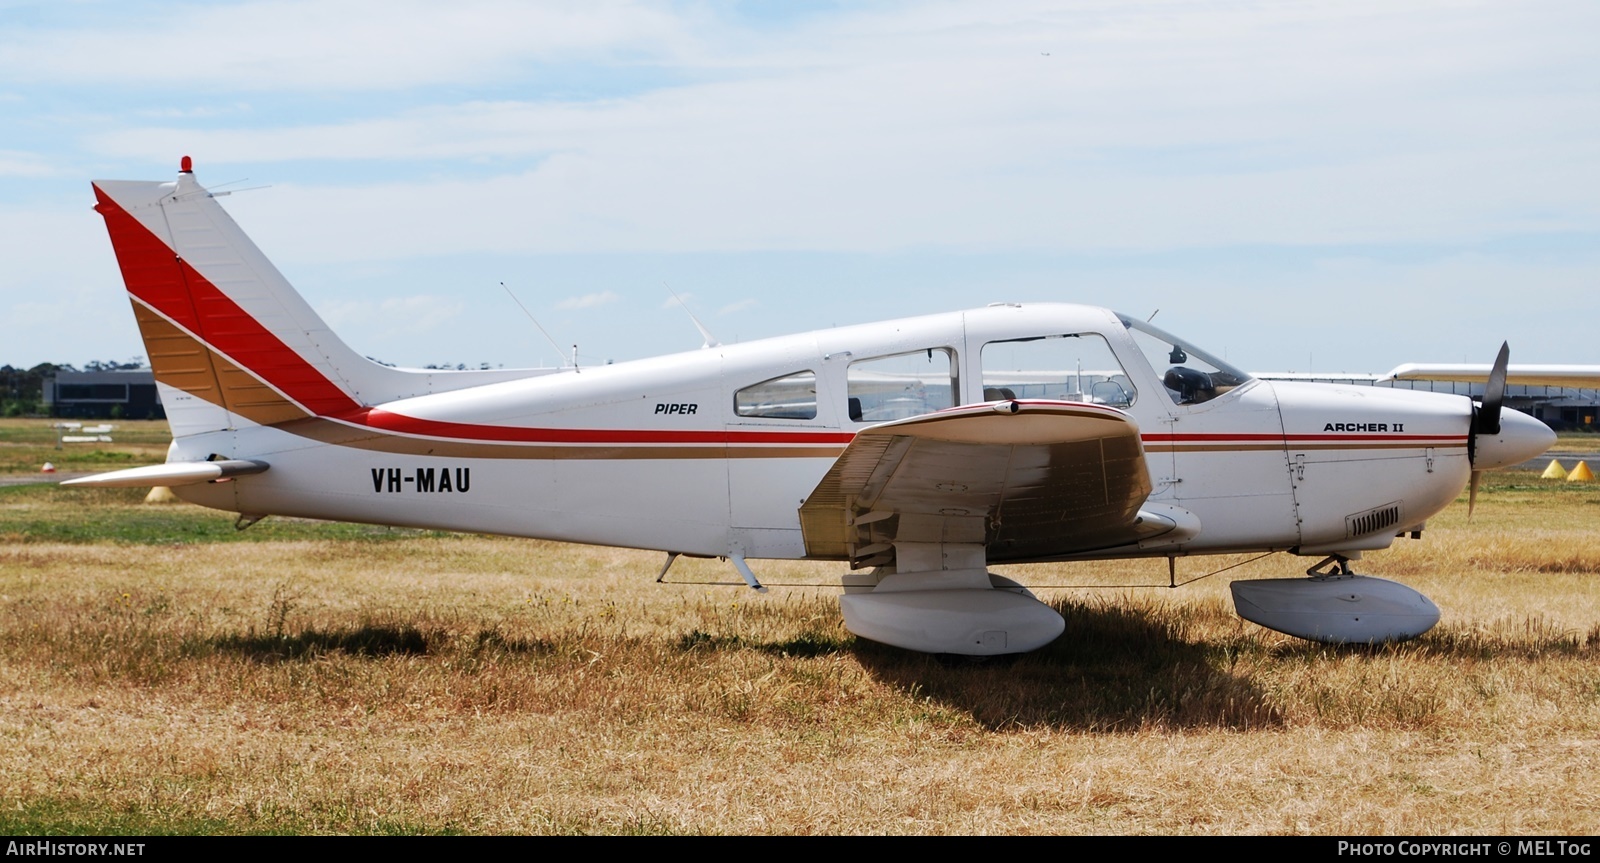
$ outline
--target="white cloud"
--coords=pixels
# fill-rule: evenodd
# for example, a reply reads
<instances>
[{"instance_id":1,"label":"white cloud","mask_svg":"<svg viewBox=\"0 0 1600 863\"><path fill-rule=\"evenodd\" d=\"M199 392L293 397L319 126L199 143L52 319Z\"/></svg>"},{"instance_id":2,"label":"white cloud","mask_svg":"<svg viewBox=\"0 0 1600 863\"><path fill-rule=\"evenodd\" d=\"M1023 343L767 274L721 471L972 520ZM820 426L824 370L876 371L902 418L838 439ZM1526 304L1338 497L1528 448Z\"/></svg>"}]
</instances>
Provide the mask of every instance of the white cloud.
<instances>
[{"instance_id":1,"label":"white cloud","mask_svg":"<svg viewBox=\"0 0 1600 863\"><path fill-rule=\"evenodd\" d=\"M377 300L339 300L319 304L316 311L335 332L360 334L359 340L387 341L399 337L419 335L435 331L461 313L464 305L459 301L433 295L415 295Z\"/></svg>"},{"instance_id":2,"label":"white cloud","mask_svg":"<svg viewBox=\"0 0 1600 863\"><path fill-rule=\"evenodd\" d=\"M679 67L707 68L708 79L590 101L477 101L406 108L374 117L279 127L125 127L85 139L96 154L166 163L177 151L207 154L201 164L321 160L396 161L384 183L313 188L309 179L281 196L324 220L292 216L315 255L533 251L1150 249L1280 243L1427 242L1521 230L1594 230L1599 223L1600 107L1583 88L1550 88L1545 78L1570 66L1593 70L1577 24L1600 16L1579 6L1489 7L1460 3L1249 4L1148 2L1128 4L913 5L837 16L798 29L713 44L714 27ZM604 7L615 33L695 32L688 17L657 25L658 14L633 7ZM406 161L491 161L500 174L486 179L432 167L408 180ZM330 243L327 224L364 225L369 236ZM428 207L450 201L448 220Z\"/></svg>"},{"instance_id":3,"label":"white cloud","mask_svg":"<svg viewBox=\"0 0 1600 863\"><path fill-rule=\"evenodd\" d=\"M42 154L0 149L0 177L15 177L32 178L63 175L63 169L53 164Z\"/></svg>"},{"instance_id":4,"label":"white cloud","mask_svg":"<svg viewBox=\"0 0 1600 863\"><path fill-rule=\"evenodd\" d=\"M199 120L214 122L221 118L250 114L252 108L247 102L237 102L232 104L215 105L175 106L168 105L159 107L137 109L133 112L135 116L142 117L157 118L165 120Z\"/></svg>"},{"instance_id":5,"label":"white cloud","mask_svg":"<svg viewBox=\"0 0 1600 863\"><path fill-rule=\"evenodd\" d=\"M68 206L31 209L16 206L0 207L0 321L4 321L4 335L0 337L0 363L32 365L43 361L79 363L92 359L125 358L144 352L101 218L89 210L88 185L74 186L82 191Z\"/></svg>"},{"instance_id":6,"label":"white cloud","mask_svg":"<svg viewBox=\"0 0 1600 863\"><path fill-rule=\"evenodd\" d=\"M721 307L717 313L719 316L732 314L738 312L758 307L760 305L759 301L753 298L747 298Z\"/></svg>"},{"instance_id":7,"label":"white cloud","mask_svg":"<svg viewBox=\"0 0 1600 863\"><path fill-rule=\"evenodd\" d=\"M612 291L586 294L581 296L567 298L557 303L555 308L562 310L572 310L596 307L618 301L620 297Z\"/></svg>"},{"instance_id":8,"label":"white cloud","mask_svg":"<svg viewBox=\"0 0 1600 863\"><path fill-rule=\"evenodd\" d=\"M1362 321L1404 289L1418 291L1405 311L1462 317L1496 305L1506 290L1465 275L1477 262L1465 256L1436 278L1400 265L1527 236L1600 234L1600 97L1595 92L1600 5L1562 0L1487 5L1468 0L1362 0L1268 4L1229 0L1104 0L888 3L814 12L776 26L706 5L328 2L259 2L173 7L77 4L70 28L50 29L43 13L0 32L0 119L12 135L0 157L0 201L60 196L78 221L5 211L0 294L48 291L54 279L115 279L115 265L80 185L55 181L91 162L100 176L163 176L183 152L195 155L207 182L246 176L273 189L228 197L224 204L285 270L385 271L368 289L434 297L423 273L460 272L462 285L540 269L539 255L657 255L626 278L560 280L573 293L655 281L652 270L700 289L707 310L767 288L744 329L776 334L825 307L858 317L1017 297L1018 287L949 264L970 251L1029 274L1024 297L1077 298L1180 312L1173 295L1207 297L1219 310L1206 326L1241 326L1268 315L1275 289L1250 258L1274 247L1325 247L1368 263L1386 292L1368 293L1359 275L1299 273L1331 321L1337 303ZM1507 251L1493 273L1524 295L1595 282L1594 263L1568 247L1549 259ZM1096 270L1106 283L1063 285L1061 268L1107 255L1183 257L1201 271L1145 270L1156 288ZM897 262L865 276L809 270L815 252ZM894 269L913 259L946 261L946 293L935 297ZM671 266L687 253L734 253L719 282ZM1287 312L1262 339L1305 339L1295 313ZM384 317L377 302L345 310L358 330ZM1592 293L1572 293L1574 319L1594 314ZM605 315L575 316L612 324L634 310L620 302ZM808 308L785 302L780 285L803 292ZM608 337L598 328L572 335L590 344Z\"/></svg>"},{"instance_id":9,"label":"white cloud","mask_svg":"<svg viewBox=\"0 0 1600 863\"><path fill-rule=\"evenodd\" d=\"M457 0L448 4L420 0L259 0L247 3L145 6L136 22L118 8L99 17L120 19L114 24L71 29L17 26L0 38L0 78L13 82L172 85L199 92L223 90L303 91L400 90L417 86L488 81L531 65L588 57L640 62L670 58L686 48L682 21L662 9L634 3L547 2L534 4L503 0Z\"/></svg>"}]
</instances>

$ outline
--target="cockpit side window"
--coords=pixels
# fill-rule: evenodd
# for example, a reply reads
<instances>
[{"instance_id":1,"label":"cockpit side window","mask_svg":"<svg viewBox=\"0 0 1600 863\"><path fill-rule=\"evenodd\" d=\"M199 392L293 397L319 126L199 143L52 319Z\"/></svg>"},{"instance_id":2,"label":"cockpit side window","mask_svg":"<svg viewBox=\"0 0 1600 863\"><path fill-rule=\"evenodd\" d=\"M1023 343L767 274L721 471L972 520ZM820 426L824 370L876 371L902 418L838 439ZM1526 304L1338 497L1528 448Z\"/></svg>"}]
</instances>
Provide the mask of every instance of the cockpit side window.
<instances>
[{"instance_id":1,"label":"cockpit side window","mask_svg":"<svg viewBox=\"0 0 1600 863\"><path fill-rule=\"evenodd\" d=\"M805 420L817 417L816 373L808 370L766 380L738 390L734 395L735 414L741 417L750 417Z\"/></svg>"},{"instance_id":2,"label":"cockpit side window","mask_svg":"<svg viewBox=\"0 0 1600 863\"><path fill-rule=\"evenodd\" d=\"M1203 351L1146 323L1118 315L1134 341L1162 381L1163 386L1174 403L1181 405L1202 403L1224 394L1252 379L1250 375Z\"/></svg>"},{"instance_id":3,"label":"cockpit side window","mask_svg":"<svg viewBox=\"0 0 1600 863\"><path fill-rule=\"evenodd\" d=\"M947 348L929 348L907 353L865 359L851 363L848 370L848 416L852 422L873 423L918 416L955 406L954 395L958 390L952 351Z\"/></svg>"},{"instance_id":4,"label":"cockpit side window","mask_svg":"<svg viewBox=\"0 0 1600 863\"><path fill-rule=\"evenodd\" d=\"M984 400L989 401L1020 398L1084 402L1128 408L1135 400L1138 392L1103 336L1093 333L1051 335L1015 340L990 342L984 345L981 355Z\"/></svg>"}]
</instances>

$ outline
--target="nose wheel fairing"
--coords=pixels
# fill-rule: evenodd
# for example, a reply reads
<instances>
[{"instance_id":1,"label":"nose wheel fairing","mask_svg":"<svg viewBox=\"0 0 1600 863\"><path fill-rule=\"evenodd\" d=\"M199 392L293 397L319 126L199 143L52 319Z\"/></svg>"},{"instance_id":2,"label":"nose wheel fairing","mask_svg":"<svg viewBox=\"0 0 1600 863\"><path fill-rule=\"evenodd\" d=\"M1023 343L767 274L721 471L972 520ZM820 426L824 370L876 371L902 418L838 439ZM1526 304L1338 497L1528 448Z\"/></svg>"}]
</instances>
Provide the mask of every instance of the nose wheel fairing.
<instances>
[{"instance_id":1,"label":"nose wheel fairing","mask_svg":"<svg viewBox=\"0 0 1600 863\"><path fill-rule=\"evenodd\" d=\"M1230 587L1237 613L1244 619L1270 629L1307 640L1333 644L1367 644L1403 641L1418 637L1436 625L1441 616L1438 607L1424 595L1406 585L1374 577L1358 575L1350 571L1347 558L1331 556L1309 570L1306 578L1270 579L1231 582ZM1330 563L1335 565L1330 573L1321 570Z\"/></svg>"}]
</instances>

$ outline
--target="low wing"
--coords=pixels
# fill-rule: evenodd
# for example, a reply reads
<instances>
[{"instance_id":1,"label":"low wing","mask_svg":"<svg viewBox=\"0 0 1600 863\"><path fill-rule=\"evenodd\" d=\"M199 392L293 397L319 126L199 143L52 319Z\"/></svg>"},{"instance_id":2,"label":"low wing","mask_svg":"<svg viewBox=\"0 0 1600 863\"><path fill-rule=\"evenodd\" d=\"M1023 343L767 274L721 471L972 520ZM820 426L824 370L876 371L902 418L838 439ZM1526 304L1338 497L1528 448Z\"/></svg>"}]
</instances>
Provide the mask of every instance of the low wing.
<instances>
[{"instance_id":1,"label":"low wing","mask_svg":"<svg viewBox=\"0 0 1600 863\"><path fill-rule=\"evenodd\" d=\"M1509 364L1505 383L1515 385L1551 386L1581 388L1600 387L1600 365L1572 364ZM1438 364L1412 363L1398 366L1378 380L1423 380L1478 383L1487 382L1491 368L1490 364Z\"/></svg>"},{"instance_id":2,"label":"low wing","mask_svg":"<svg viewBox=\"0 0 1600 863\"><path fill-rule=\"evenodd\" d=\"M1279 372L1251 372L1252 376L1267 380L1290 381L1352 382L1371 384L1393 381L1430 381L1472 383L1486 383L1492 368L1492 364L1466 363L1445 364L1439 363L1406 363L1384 374ZM1588 389L1600 387L1600 364L1523 364L1511 363L1507 367L1506 383L1510 385L1543 386Z\"/></svg>"},{"instance_id":3,"label":"low wing","mask_svg":"<svg viewBox=\"0 0 1600 863\"><path fill-rule=\"evenodd\" d=\"M897 543L936 543L946 546L982 546L988 562L1038 560L1134 543L1175 529L1173 521L1139 509L1151 490L1137 423L1123 411L1098 405L1049 401L1015 400L957 408L862 429L799 510L808 556L850 560L855 567L893 563Z\"/></svg>"}]
</instances>

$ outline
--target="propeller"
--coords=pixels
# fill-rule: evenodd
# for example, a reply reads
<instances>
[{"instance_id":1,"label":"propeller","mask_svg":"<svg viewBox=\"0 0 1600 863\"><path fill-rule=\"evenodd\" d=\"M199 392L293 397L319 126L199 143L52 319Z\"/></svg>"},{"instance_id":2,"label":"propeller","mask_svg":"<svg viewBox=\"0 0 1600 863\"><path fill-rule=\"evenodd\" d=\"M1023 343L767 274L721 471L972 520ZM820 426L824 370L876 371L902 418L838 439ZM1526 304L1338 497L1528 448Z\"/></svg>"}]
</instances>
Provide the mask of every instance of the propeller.
<instances>
[{"instance_id":1,"label":"propeller","mask_svg":"<svg viewBox=\"0 0 1600 863\"><path fill-rule=\"evenodd\" d=\"M1501 432L1501 414L1509 357L1509 343L1503 343L1490 372L1481 405L1475 405L1469 432L1468 443L1469 463L1476 463L1476 443L1478 435L1495 435ZM1469 520L1472 515L1482 471L1473 468L1471 473L1469 493Z\"/></svg>"}]
</instances>

